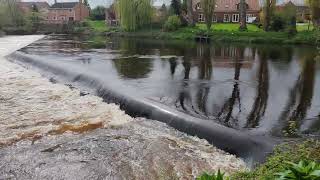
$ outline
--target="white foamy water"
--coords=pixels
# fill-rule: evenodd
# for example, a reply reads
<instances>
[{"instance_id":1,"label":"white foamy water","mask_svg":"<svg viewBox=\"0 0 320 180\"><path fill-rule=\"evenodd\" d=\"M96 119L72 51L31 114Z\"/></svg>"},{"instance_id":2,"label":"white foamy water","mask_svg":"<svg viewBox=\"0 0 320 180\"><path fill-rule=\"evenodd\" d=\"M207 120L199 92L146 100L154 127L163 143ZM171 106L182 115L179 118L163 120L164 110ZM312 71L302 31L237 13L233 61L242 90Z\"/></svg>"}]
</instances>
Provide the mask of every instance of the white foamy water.
<instances>
[{"instance_id":1,"label":"white foamy water","mask_svg":"<svg viewBox=\"0 0 320 180\"><path fill-rule=\"evenodd\" d=\"M163 164L163 168L174 167L173 172L176 176L181 177L187 172L191 174L190 179L205 170L210 170L214 171L221 169L229 173L246 168L243 161L216 148L211 145L206 141L195 137L191 137L177 131L161 123L149 120L144 125L139 125L141 120L132 118L123 112L117 105L104 103L101 98L91 95L81 96L79 91L60 84L53 84L36 72L29 70L5 60L2 56L6 55L14 49L24 45L14 46L14 43L19 37L6 38L6 46L11 47L11 50L0 50L0 148L2 145L2 153L8 154L1 159L6 163L6 169L0 169L3 174L11 173L10 166L14 169L16 164L27 165L36 156L33 148L30 143L25 147L25 143L19 148L27 148L21 152L26 151L22 159L15 158L19 153L13 153L18 147L8 145L22 141L24 142L38 142L44 146L54 144L55 136L60 137L67 134L70 140L71 146L83 139L75 139L79 135L88 133L88 136L97 136L91 132L97 129L105 129L107 134L110 131L116 131L119 127L119 132L126 131L133 131L130 141L134 146L136 141L146 146L147 157L156 158L152 162L142 159L136 162L132 167L138 165L142 172L151 165L140 163L145 161L149 163L156 163L157 166ZM157 154L162 158L168 157L165 162L157 158ZM120 149L118 153L125 153L127 150ZM29 38L29 42L32 42L38 38ZM112 141L116 142L119 138L115 137ZM5 44L0 43L0 47L4 47ZM85 146L80 143L76 146ZM71 139L69 135L76 136ZM24 38L27 46L27 38ZM131 154L140 153L138 152L132 152ZM10 164L13 160L18 161ZM186 158L188 161L187 165L185 162ZM63 153L67 156L68 152ZM65 140L63 137L61 141Z\"/></svg>"}]
</instances>

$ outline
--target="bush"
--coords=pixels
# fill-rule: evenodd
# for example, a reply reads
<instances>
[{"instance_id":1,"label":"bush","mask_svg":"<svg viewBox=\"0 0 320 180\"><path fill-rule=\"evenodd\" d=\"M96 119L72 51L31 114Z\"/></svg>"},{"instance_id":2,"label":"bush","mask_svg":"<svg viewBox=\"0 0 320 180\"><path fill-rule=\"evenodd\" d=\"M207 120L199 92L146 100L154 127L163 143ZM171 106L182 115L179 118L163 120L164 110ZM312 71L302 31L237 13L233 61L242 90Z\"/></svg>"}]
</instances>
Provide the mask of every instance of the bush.
<instances>
[{"instance_id":1,"label":"bush","mask_svg":"<svg viewBox=\"0 0 320 180\"><path fill-rule=\"evenodd\" d=\"M248 172L239 172L233 175L232 174L232 179L241 180L254 180L258 179L265 180L273 180L280 176L276 174L280 172L284 172L288 169L288 165L284 162L289 162L298 163L302 160L319 163L320 161L320 142L316 140L309 140L302 143L298 143L294 142L283 144L275 148L273 155L270 156L265 163L260 165L252 171Z\"/></svg>"},{"instance_id":2,"label":"bush","mask_svg":"<svg viewBox=\"0 0 320 180\"><path fill-rule=\"evenodd\" d=\"M271 29L274 31L282 31L284 30L286 26L286 22L284 18L283 17L279 15L275 15L272 19L271 25Z\"/></svg>"},{"instance_id":3,"label":"bush","mask_svg":"<svg viewBox=\"0 0 320 180\"><path fill-rule=\"evenodd\" d=\"M304 180L315 180L320 179L320 164L318 164L315 162L301 161L297 164L289 162L287 164L288 168L287 166L286 170L280 173L276 173L276 176L278 176L278 180L287 180L291 179Z\"/></svg>"},{"instance_id":4,"label":"bush","mask_svg":"<svg viewBox=\"0 0 320 180\"><path fill-rule=\"evenodd\" d=\"M180 28L178 27L181 27L181 21L179 17L175 15L173 16L169 16L169 17L165 23L164 26L164 30L167 31L174 31Z\"/></svg>"},{"instance_id":5,"label":"bush","mask_svg":"<svg viewBox=\"0 0 320 180\"><path fill-rule=\"evenodd\" d=\"M215 173L211 175L207 173L202 174L200 177L196 178L196 180L226 180L230 178L223 176L226 174L222 173L221 172L219 169L217 174L215 174Z\"/></svg>"}]
</instances>

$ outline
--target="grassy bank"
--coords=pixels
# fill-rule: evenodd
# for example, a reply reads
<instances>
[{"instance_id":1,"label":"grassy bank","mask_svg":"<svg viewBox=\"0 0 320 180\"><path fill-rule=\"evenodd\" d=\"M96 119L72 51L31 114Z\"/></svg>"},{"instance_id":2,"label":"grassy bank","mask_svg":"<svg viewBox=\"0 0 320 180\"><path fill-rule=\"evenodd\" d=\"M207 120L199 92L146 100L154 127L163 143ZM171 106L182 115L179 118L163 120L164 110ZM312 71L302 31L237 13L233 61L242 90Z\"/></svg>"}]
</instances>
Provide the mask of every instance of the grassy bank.
<instances>
[{"instance_id":1,"label":"grassy bank","mask_svg":"<svg viewBox=\"0 0 320 180\"><path fill-rule=\"evenodd\" d=\"M308 161L312 161L320 163L320 142L316 140L309 140L302 143L297 143L293 142L284 144L279 146L274 150L274 154L269 157L266 162L258 167L252 171L248 172L240 172L233 175L231 179L244 180L252 180L256 179L267 180L271 180L276 179L276 175L277 173L285 171L287 167L287 162L298 163L302 160Z\"/></svg>"},{"instance_id":2,"label":"grassy bank","mask_svg":"<svg viewBox=\"0 0 320 180\"><path fill-rule=\"evenodd\" d=\"M209 33L208 34L206 30L205 25L201 24L198 24L194 27L184 27L172 32L165 32L160 29L154 28L148 28L142 29L136 32L123 32L119 29L115 31L114 28L111 32L111 35L116 36L137 37L142 38L165 39L188 40L194 40L198 36L200 36L207 33L210 37L211 41L218 42L233 42L250 43L271 44L275 43L280 44L302 44L315 45L319 35L314 31L308 31L306 25L301 25L297 26L298 32L295 36L290 36L285 32L266 32L256 26L252 24L248 25L248 31L242 32L238 31L239 25L237 24L214 24Z\"/></svg>"}]
</instances>

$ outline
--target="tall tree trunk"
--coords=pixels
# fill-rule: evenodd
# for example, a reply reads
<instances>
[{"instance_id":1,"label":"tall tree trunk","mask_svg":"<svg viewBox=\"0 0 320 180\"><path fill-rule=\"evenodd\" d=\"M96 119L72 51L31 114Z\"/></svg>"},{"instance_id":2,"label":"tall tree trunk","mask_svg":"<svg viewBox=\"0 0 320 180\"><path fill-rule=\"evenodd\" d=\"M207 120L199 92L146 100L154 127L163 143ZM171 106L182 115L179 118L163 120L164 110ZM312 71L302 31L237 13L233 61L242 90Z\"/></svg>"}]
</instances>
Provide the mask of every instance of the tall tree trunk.
<instances>
[{"instance_id":1,"label":"tall tree trunk","mask_svg":"<svg viewBox=\"0 0 320 180\"><path fill-rule=\"evenodd\" d=\"M247 8L245 0L240 0L240 31L245 31L247 30L247 26L246 15Z\"/></svg>"},{"instance_id":2,"label":"tall tree trunk","mask_svg":"<svg viewBox=\"0 0 320 180\"><path fill-rule=\"evenodd\" d=\"M265 0L265 5L263 13L264 13L264 29L265 31L269 31L270 29L271 21L273 14L274 7L276 2L276 0Z\"/></svg>"},{"instance_id":3,"label":"tall tree trunk","mask_svg":"<svg viewBox=\"0 0 320 180\"><path fill-rule=\"evenodd\" d=\"M187 7L188 21L189 26L194 26L195 24L193 16L193 13L192 0L187 0Z\"/></svg>"}]
</instances>

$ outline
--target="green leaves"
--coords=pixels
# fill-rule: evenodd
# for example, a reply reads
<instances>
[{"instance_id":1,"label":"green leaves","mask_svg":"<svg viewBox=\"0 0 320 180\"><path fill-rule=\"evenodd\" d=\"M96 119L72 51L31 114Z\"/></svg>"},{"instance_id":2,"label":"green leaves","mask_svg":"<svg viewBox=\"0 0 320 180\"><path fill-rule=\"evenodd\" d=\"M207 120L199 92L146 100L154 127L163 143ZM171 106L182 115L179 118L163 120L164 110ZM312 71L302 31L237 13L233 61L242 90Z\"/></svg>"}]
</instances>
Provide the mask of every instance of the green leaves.
<instances>
[{"instance_id":1,"label":"green leaves","mask_svg":"<svg viewBox=\"0 0 320 180\"><path fill-rule=\"evenodd\" d=\"M278 176L277 180L319 180L320 178L320 164L316 164L315 162L301 161L297 164L290 162L286 162L286 163L288 166L285 171L280 173L276 173L277 178Z\"/></svg>"},{"instance_id":2,"label":"green leaves","mask_svg":"<svg viewBox=\"0 0 320 180\"><path fill-rule=\"evenodd\" d=\"M224 177L225 173L221 173L220 169L219 169L217 174L215 174L215 173L211 175L207 173L204 173L199 177L195 180L226 180L230 179L228 177Z\"/></svg>"}]
</instances>

